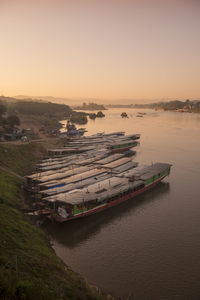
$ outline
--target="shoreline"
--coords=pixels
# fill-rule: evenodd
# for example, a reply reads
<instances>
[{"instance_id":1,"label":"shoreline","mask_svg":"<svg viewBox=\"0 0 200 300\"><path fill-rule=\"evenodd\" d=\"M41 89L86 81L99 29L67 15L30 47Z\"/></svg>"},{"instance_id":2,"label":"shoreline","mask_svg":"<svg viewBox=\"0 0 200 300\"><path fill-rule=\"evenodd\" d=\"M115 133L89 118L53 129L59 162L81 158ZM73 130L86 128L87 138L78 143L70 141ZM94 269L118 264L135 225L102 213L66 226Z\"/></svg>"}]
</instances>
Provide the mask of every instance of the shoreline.
<instances>
[{"instance_id":1,"label":"shoreline","mask_svg":"<svg viewBox=\"0 0 200 300\"><path fill-rule=\"evenodd\" d=\"M4 143L0 144L0 163L2 167L0 174L1 179L0 183L1 187L0 192L0 225L2 229L0 237L4 244L0 249L1 260L3 260L3 266L1 267L0 285L4 292L4 297L15 297L16 293L23 293L36 295L32 299L39 297L43 294L46 299L58 299L64 296L65 299L72 297L79 299L95 299L99 300L108 299L116 299L114 296L106 293L94 284L89 283L84 277L74 271L57 256L49 238L41 227L34 225L28 217L24 213L24 209L30 206L27 202L27 195L23 189L23 176L33 170L38 159L43 156L46 152L45 146L50 145L43 140L43 142L35 142L24 144L14 144ZM11 269L4 269L4 265L8 265L8 261ZM15 279L15 285L11 284L12 281L10 276ZM5 252L3 246L7 247L11 250ZM55 140L53 137L52 141L54 144ZM16 259L10 258L10 255ZM12 238L14 232L14 237Z\"/></svg>"},{"instance_id":2,"label":"shoreline","mask_svg":"<svg viewBox=\"0 0 200 300\"><path fill-rule=\"evenodd\" d=\"M200 113L200 109L199 111L193 111L177 110L170 110L159 108L143 107L138 107L124 106L121 107L119 106L108 107L107 105L107 108L108 110L113 109L128 109L141 110L139 109L144 110L149 110L165 112L170 112L185 113L198 113L196 114Z\"/></svg>"}]
</instances>

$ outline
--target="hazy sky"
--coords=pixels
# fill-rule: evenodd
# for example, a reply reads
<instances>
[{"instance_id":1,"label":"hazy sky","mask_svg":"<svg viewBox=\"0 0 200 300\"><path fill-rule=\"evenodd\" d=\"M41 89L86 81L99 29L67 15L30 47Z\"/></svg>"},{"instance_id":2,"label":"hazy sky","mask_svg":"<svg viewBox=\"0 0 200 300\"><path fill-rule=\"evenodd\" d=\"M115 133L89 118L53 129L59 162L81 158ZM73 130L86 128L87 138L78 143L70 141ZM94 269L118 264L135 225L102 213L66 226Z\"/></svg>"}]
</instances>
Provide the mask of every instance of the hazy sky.
<instances>
[{"instance_id":1,"label":"hazy sky","mask_svg":"<svg viewBox=\"0 0 200 300\"><path fill-rule=\"evenodd\" d=\"M0 89L6 95L13 96L19 94L30 95L34 96L39 95L43 96L47 95L63 97L87 97L104 99L129 98L133 99L186 98L195 99L200 98L200 0L98 0L39 0L0 0Z\"/></svg>"}]
</instances>

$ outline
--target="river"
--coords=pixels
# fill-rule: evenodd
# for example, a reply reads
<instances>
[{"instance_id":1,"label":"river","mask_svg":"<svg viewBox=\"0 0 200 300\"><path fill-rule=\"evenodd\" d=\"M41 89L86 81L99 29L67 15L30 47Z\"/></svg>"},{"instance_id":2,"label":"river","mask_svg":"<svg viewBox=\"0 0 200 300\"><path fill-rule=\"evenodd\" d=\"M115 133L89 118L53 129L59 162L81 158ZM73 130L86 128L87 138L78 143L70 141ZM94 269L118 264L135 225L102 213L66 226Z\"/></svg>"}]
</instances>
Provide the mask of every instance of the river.
<instances>
[{"instance_id":1,"label":"river","mask_svg":"<svg viewBox=\"0 0 200 300\"><path fill-rule=\"evenodd\" d=\"M97 132L125 131L126 134L135 133L141 133L140 145L136 149L137 153L134 159L140 163L167 162L173 165L170 176L152 190L109 210L84 219L60 225L48 224L45 228L50 236L56 253L61 259L75 271L86 277L88 281L95 284L104 290L124 299L200 299L200 164L200 114L165 112L149 110L139 110L147 114L143 117L136 117L138 110L129 109L113 109L105 111L106 118L90 120L86 126L88 136ZM122 119L120 115L122 111L126 111L129 117Z\"/></svg>"}]
</instances>

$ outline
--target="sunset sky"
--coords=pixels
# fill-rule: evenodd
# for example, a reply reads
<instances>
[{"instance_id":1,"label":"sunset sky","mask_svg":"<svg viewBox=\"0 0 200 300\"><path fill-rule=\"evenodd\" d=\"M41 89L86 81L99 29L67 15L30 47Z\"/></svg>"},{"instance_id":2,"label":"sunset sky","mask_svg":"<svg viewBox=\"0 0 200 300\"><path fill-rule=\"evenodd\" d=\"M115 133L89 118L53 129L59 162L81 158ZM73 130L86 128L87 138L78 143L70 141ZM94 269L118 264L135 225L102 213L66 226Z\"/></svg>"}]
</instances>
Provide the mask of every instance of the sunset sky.
<instances>
[{"instance_id":1,"label":"sunset sky","mask_svg":"<svg viewBox=\"0 0 200 300\"><path fill-rule=\"evenodd\" d=\"M51 0L0 0L0 92L7 96L22 95L41 96L78 97L114 100L115 99L200 99L200 0L87 0Z\"/></svg>"}]
</instances>

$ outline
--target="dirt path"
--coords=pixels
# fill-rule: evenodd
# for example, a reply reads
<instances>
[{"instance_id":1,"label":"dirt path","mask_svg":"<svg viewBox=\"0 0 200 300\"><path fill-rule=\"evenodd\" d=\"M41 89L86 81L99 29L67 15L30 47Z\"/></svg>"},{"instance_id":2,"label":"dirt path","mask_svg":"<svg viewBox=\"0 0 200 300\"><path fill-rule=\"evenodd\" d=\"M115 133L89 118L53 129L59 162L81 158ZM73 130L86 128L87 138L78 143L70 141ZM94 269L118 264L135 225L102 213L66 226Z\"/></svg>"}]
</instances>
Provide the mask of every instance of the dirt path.
<instances>
[{"instance_id":1,"label":"dirt path","mask_svg":"<svg viewBox=\"0 0 200 300\"><path fill-rule=\"evenodd\" d=\"M21 180L25 181L25 178L22 176L21 176L10 169L9 168L0 166L0 170L10 174L20 179Z\"/></svg>"},{"instance_id":2,"label":"dirt path","mask_svg":"<svg viewBox=\"0 0 200 300\"><path fill-rule=\"evenodd\" d=\"M40 143L46 145L46 148L57 147L62 147L65 141L62 139L58 137L45 137L38 139L34 139L24 142L20 141L22 140L10 141L4 141L0 142L0 145L24 145L37 142L38 143Z\"/></svg>"}]
</instances>

